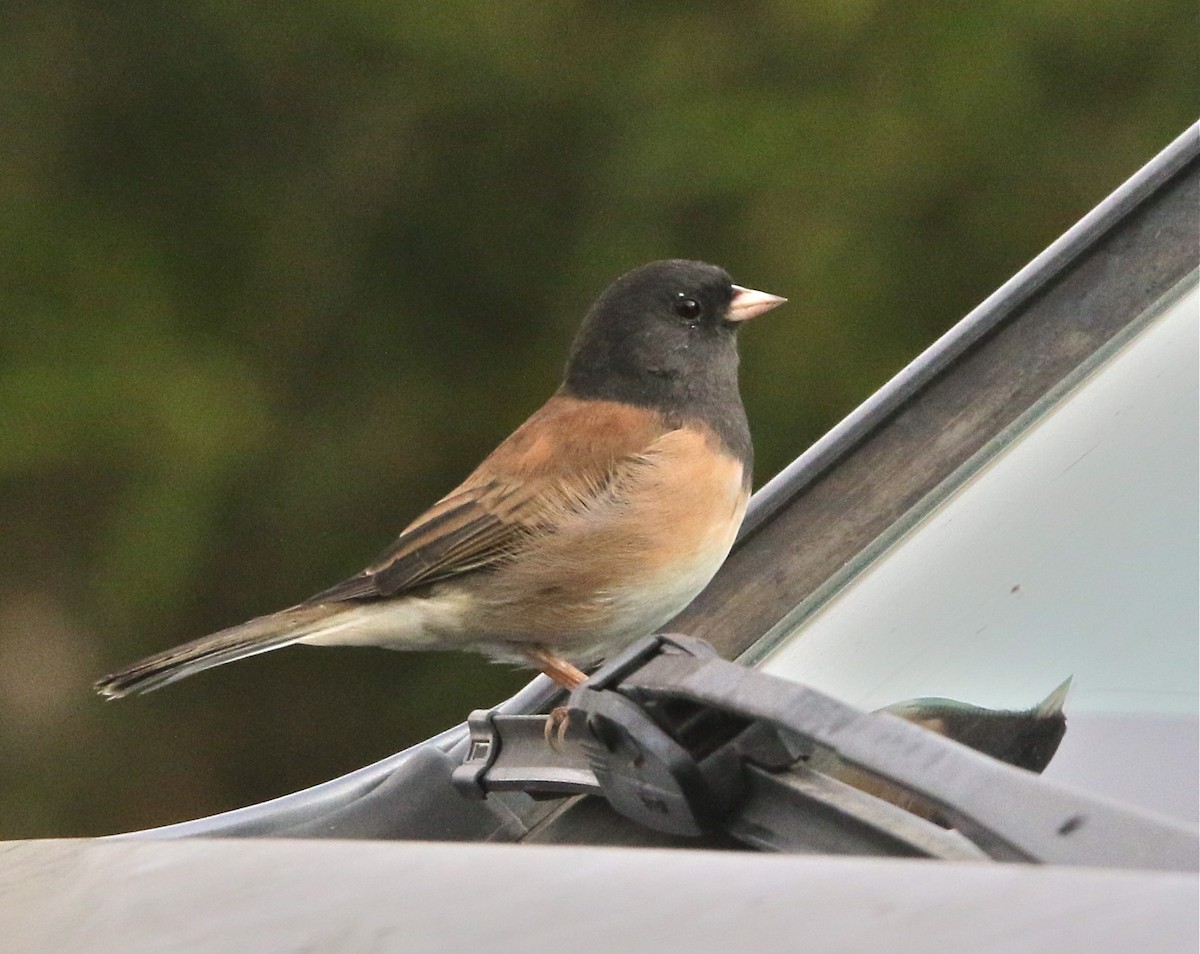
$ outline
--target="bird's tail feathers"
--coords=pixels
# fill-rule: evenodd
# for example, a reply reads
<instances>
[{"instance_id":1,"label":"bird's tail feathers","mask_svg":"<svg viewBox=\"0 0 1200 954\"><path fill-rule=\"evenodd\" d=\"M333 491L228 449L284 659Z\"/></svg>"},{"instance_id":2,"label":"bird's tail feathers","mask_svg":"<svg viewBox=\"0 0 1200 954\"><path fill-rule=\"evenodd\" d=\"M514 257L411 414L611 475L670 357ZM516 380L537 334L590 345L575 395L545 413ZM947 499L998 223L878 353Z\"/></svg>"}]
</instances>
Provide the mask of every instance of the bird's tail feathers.
<instances>
[{"instance_id":1,"label":"bird's tail feathers","mask_svg":"<svg viewBox=\"0 0 1200 954\"><path fill-rule=\"evenodd\" d=\"M292 644L329 626L337 611L328 605L302 605L254 619L147 657L126 668L103 677L94 684L95 690L109 700L148 692L213 667Z\"/></svg>"}]
</instances>

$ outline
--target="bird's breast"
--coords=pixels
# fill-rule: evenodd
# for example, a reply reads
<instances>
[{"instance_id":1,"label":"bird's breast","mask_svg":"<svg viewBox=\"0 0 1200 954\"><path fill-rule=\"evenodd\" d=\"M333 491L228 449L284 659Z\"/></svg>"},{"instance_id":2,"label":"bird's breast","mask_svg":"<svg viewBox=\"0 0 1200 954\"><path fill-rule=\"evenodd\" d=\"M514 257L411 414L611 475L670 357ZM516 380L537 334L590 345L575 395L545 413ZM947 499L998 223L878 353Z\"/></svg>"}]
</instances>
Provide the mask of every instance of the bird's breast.
<instances>
[{"instance_id":1,"label":"bird's breast","mask_svg":"<svg viewBox=\"0 0 1200 954\"><path fill-rule=\"evenodd\" d=\"M742 463L703 428L683 428L662 436L614 480L603 495L588 507L557 519L553 531L537 537L507 565L479 583L480 628L511 644L544 643L569 658L591 662L652 631L673 618L707 584L727 556L742 521L748 498L748 480Z\"/></svg>"}]
</instances>

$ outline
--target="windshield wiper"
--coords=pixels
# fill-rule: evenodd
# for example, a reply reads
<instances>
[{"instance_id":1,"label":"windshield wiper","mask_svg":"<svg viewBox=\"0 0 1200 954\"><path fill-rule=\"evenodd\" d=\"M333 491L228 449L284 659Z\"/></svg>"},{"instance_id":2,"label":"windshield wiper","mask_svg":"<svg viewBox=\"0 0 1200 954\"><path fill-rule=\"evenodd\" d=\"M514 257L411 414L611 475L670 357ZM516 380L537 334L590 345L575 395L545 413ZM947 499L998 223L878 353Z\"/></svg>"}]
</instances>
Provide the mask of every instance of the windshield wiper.
<instances>
[{"instance_id":1,"label":"windshield wiper","mask_svg":"<svg viewBox=\"0 0 1200 954\"><path fill-rule=\"evenodd\" d=\"M470 718L471 742L464 762L454 773L454 785L475 799L495 792L520 791L537 795L600 794L618 813L647 828L675 835L723 834L760 849L975 859L1195 871L1200 841L1195 830L1047 781L1031 771L1004 763L890 712L866 713L814 689L720 659L709 644L687 636L661 635L641 640L602 668L569 696L567 733L557 746L546 743L546 716L506 715L483 709ZM833 764L863 771L933 810L917 815L818 770Z\"/></svg>"}]
</instances>

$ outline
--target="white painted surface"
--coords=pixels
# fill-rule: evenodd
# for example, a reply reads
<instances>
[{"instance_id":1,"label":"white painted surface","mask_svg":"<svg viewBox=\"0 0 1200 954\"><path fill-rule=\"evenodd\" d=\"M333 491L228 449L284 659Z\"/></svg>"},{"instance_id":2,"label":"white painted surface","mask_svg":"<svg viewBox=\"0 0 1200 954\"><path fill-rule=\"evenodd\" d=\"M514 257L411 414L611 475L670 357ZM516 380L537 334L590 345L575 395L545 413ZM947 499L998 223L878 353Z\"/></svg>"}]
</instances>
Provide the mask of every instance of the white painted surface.
<instances>
[{"instance_id":1,"label":"white painted surface","mask_svg":"<svg viewBox=\"0 0 1200 954\"><path fill-rule=\"evenodd\" d=\"M49 841L0 843L0 946L22 954L75 954L341 952L569 952L580 954L627 952L870 952L922 954L939 951L1118 954L1133 951L1195 954L1198 885L1195 876L1091 869L658 850L530 846L228 839L161 842Z\"/></svg>"},{"instance_id":2,"label":"white painted surface","mask_svg":"<svg viewBox=\"0 0 1200 954\"><path fill-rule=\"evenodd\" d=\"M1075 677L1067 706L1069 729L1057 762L1090 766L1089 787L1150 807L1196 819L1196 730L1198 678L1198 526L1200 519L1197 358L1198 300L1194 283L1190 291L970 479L910 532L790 635L762 664L766 671L802 681L868 709L921 695L950 697L990 707L1028 708L1069 674ZM1105 750L1104 733L1084 729L1132 712L1145 716L1139 746ZM1153 742L1172 726L1182 731L1181 744L1165 749Z\"/></svg>"}]
</instances>

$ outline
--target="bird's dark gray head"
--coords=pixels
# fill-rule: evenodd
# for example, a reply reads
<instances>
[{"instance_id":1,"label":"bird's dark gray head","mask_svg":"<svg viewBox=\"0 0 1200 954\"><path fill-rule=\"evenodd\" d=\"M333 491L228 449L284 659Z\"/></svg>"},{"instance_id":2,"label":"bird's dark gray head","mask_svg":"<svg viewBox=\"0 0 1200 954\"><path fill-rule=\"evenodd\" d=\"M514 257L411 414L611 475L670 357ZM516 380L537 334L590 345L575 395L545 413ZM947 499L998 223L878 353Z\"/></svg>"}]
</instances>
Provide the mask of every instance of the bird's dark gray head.
<instances>
[{"instance_id":1,"label":"bird's dark gray head","mask_svg":"<svg viewBox=\"0 0 1200 954\"><path fill-rule=\"evenodd\" d=\"M605 290L587 314L572 347L562 390L576 397L624 401L656 409L671 417L700 419L711 425L738 453L748 457L749 437L737 384L737 333L742 322L782 303L785 299L737 286L722 268L698 261L668 260L650 263L626 273Z\"/></svg>"}]
</instances>

